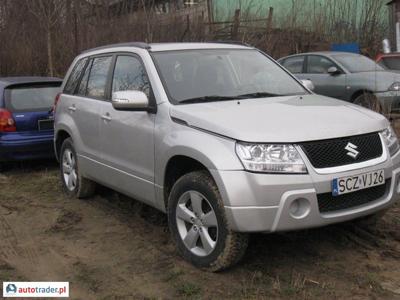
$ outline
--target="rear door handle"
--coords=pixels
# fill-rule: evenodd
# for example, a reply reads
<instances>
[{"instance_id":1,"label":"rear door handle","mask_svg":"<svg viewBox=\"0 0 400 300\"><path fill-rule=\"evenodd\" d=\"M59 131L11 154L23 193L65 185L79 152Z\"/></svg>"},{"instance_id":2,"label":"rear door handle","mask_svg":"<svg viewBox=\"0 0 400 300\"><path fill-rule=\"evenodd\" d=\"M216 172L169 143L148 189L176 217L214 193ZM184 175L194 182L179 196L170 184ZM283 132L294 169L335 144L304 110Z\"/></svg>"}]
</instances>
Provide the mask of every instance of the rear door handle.
<instances>
[{"instance_id":1,"label":"rear door handle","mask_svg":"<svg viewBox=\"0 0 400 300\"><path fill-rule=\"evenodd\" d=\"M72 112L75 112L76 110L75 104L71 105L73 106L68 107L68 110Z\"/></svg>"},{"instance_id":2,"label":"rear door handle","mask_svg":"<svg viewBox=\"0 0 400 300\"><path fill-rule=\"evenodd\" d=\"M109 113L106 114L101 116L101 119L105 121L109 121L108 122L112 120L112 119Z\"/></svg>"}]
</instances>

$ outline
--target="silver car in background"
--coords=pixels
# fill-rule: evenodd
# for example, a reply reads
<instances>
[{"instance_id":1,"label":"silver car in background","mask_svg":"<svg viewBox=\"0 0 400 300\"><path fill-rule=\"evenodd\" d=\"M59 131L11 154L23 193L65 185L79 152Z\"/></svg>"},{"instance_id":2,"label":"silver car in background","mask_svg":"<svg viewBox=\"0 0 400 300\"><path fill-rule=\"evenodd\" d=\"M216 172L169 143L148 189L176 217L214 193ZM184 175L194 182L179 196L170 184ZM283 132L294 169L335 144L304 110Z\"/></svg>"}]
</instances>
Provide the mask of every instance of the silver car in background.
<instances>
[{"instance_id":1,"label":"silver car in background","mask_svg":"<svg viewBox=\"0 0 400 300\"><path fill-rule=\"evenodd\" d=\"M167 213L170 231L180 254L195 266L211 271L222 270L238 262L246 251L249 233L258 232L270 233L316 227L361 218L373 219L391 206L400 194L400 160L399 143L386 118L370 110L342 101L314 94L277 63L259 50L247 46L218 43L194 43L160 44L128 43L108 46L86 51L76 58L67 74L55 106L55 150L60 163L60 174L65 193L80 198L92 196L97 182Z\"/></svg>"},{"instance_id":2,"label":"silver car in background","mask_svg":"<svg viewBox=\"0 0 400 300\"><path fill-rule=\"evenodd\" d=\"M305 53L284 57L278 60L280 63L298 78L302 80L311 80L315 87L314 92L323 95L351 102L368 108L381 113L399 113L400 109L400 73L385 69L384 67L367 57L362 55L342 52L314 52L310 53Z\"/></svg>"}]
</instances>

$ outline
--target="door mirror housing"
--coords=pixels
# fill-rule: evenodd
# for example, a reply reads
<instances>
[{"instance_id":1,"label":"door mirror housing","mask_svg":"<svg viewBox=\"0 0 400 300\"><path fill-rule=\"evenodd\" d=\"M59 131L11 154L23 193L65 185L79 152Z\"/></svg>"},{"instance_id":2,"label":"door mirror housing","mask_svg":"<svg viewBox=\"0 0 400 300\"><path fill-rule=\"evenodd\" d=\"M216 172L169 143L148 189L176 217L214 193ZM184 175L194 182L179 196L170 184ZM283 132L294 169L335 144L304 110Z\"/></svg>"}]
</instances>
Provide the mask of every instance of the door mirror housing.
<instances>
[{"instance_id":1,"label":"door mirror housing","mask_svg":"<svg viewBox=\"0 0 400 300\"><path fill-rule=\"evenodd\" d=\"M302 85L309 90L312 91L316 88L315 87L312 81L310 80L301 80Z\"/></svg>"},{"instance_id":2,"label":"door mirror housing","mask_svg":"<svg viewBox=\"0 0 400 300\"><path fill-rule=\"evenodd\" d=\"M127 91L120 91L112 93L112 103L113 107L117 110L149 110L149 100L147 96L144 92L140 91L129 90Z\"/></svg>"},{"instance_id":3,"label":"door mirror housing","mask_svg":"<svg viewBox=\"0 0 400 300\"><path fill-rule=\"evenodd\" d=\"M333 66L329 68L327 72L329 73L327 74L333 75L337 75L341 74L341 72L337 67Z\"/></svg>"}]
</instances>

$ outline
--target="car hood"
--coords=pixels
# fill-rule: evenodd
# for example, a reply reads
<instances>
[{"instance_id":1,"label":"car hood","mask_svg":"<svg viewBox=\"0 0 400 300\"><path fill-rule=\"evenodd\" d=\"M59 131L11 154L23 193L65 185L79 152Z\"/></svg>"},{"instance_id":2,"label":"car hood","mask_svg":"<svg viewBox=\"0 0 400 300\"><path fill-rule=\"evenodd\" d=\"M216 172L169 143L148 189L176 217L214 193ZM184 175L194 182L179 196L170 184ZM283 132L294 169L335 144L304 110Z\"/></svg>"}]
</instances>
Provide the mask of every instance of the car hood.
<instances>
[{"instance_id":1,"label":"car hood","mask_svg":"<svg viewBox=\"0 0 400 300\"><path fill-rule=\"evenodd\" d=\"M185 123L189 126L241 141L279 143L292 143L357 135L383 130L389 125L385 117L369 110L346 102L318 95L307 95L305 96L291 96L242 100L238 101L224 101L195 104L177 105L171 107L170 116L180 123Z\"/></svg>"}]
</instances>

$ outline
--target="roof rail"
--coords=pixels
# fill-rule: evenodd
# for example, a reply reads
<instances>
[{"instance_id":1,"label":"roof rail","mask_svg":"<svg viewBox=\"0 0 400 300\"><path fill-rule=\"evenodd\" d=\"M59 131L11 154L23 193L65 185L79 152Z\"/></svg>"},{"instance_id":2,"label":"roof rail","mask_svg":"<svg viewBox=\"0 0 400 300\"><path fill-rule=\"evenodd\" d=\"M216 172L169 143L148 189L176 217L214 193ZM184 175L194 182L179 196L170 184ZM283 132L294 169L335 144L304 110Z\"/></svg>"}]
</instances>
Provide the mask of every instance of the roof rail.
<instances>
[{"instance_id":1,"label":"roof rail","mask_svg":"<svg viewBox=\"0 0 400 300\"><path fill-rule=\"evenodd\" d=\"M117 47L134 47L148 50L151 49L150 45L146 43L142 42L131 42L127 43L121 43L106 45L93 48L85 50L81 53L85 53L98 50L102 50Z\"/></svg>"},{"instance_id":2,"label":"roof rail","mask_svg":"<svg viewBox=\"0 0 400 300\"><path fill-rule=\"evenodd\" d=\"M227 44L240 45L250 47L254 47L249 44L241 41L231 40L217 40L215 41L207 41L207 43L214 43Z\"/></svg>"}]
</instances>

